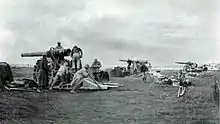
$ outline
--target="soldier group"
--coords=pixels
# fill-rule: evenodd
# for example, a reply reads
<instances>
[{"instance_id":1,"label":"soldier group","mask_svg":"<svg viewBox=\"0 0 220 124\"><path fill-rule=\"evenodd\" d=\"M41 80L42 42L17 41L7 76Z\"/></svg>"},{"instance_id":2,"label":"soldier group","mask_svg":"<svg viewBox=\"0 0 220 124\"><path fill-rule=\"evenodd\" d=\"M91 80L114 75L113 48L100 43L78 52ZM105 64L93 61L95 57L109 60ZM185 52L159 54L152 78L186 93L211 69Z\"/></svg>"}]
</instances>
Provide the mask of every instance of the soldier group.
<instances>
[{"instance_id":1,"label":"soldier group","mask_svg":"<svg viewBox=\"0 0 220 124\"><path fill-rule=\"evenodd\" d=\"M81 58L83 57L83 53L82 49L76 46L74 46L68 55L72 58L70 63L63 58L55 58L55 62L51 63L51 65L50 66L48 61L46 53L44 53L42 59L37 61L37 62L34 69L34 80L38 83L39 87L37 91L39 92L43 89L50 88L48 89L57 88L59 89L63 84L65 79L66 81L68 77L72 77L71 83L70 84L72 87L71 93L76 93L78 89L82 86L83 79L88 77L89 75L88 69L90 68L90 67L87 63L83 68L82 65ZM91 67L96 80L100 80L99 78L100 68L102 67L101 62L96 59L94 59L94 61ZM62 50L64 49L60 42L57 42L57 46L53 49L56 50ZM55 68L53 67L58 67L58 71L53 72L56 69L51 69L53 70L51 74L49 73L50 68ZM52 79L48 79L49 75L51 75ZM59 83L59 85L55 87L53 86L58 83ZM72 76L72 71L74 74L74 76ZM56 65L58 66L54 66L54 64Z\"/></svg>"},{"instance_id":2,"label":"soldier group","mask_svg":"<svg viewBox=\"0 0 220 124\"><path fill-rule=\"evenodd\" d=\"M47 57L47 53L44 53L42 59L37 61L35 68L34 78L36 82L38 82L39 87L38 90L39 93L43 89L49 88L50 90L54 89L52 88L61 89L63 84L69 83L72 88L71 93L76 93L78 89L82 86L83 79L88 77L89 76L93 77L94 75L94 80L99 81L100 81L101 76L100 75L102 74L100 69L102 66L101 62L96 59L94 59L94 61L91 67L87 64L83 67L82 68L82 64L81 60L83 56L83 52L82 49L77 46L73 46L72 50L67 51L67 55L71 57L71 61L66 60L65 61L64 56L54 56L52 55L54 59L52 63L48 62ZM150 72L152 66L151 65L149 61L139 61L129 60L127 61L128 65L127 68L130 73L131 74L142 73L143 77L143 81L146 82L147 76L150 76L149 72ZM60 42L58 42L56 47L52 50L56 51L61 52L59 51L66 50L63 47ZM91 68L93 76L90 75L88 71L89 68Z\"/></svg>"},{"instance_id":3,"label":"soldier group","mask_svg":"<svg viewBox=\"0 0 220 124\"><path fill-rule=\"evenodd\" d=\"M140 61L136 60L138 61L130 60L128 58L127 62L128 66L127 65L127 69L131 74L135 74L141 72L145 72L151 69L152 67L150 62L148 61Z\"/></svg>"}]
</instances>

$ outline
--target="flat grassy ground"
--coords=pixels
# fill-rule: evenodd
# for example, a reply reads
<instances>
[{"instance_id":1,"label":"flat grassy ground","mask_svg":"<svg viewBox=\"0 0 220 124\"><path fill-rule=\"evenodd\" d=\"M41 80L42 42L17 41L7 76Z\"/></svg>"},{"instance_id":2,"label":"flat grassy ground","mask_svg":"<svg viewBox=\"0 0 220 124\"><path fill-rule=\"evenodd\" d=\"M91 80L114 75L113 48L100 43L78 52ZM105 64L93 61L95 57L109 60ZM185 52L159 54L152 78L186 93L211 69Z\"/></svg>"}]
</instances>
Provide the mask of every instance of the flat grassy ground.
<instances>
[{"instance_id":1,"label":"flat grassy ground","mask_svg":"<svg viewBox=\"0 0 220 124\"><path fill-rule=\"evenodd\" d=\"M214 122L211 124L218 124L217 120L219 115L219 111L215 100L213 99L214 95L212 87L215 81L215 77L208 76L192 79L195 86L189 87L189 88L185 96L177 99L177 88L172 86L154 83L152 79L148 83L143 83L139 77L112 78L112 81L124 84L125 87L116 89L112 89L107 91L87 92L76 94L71 94L67 92L53 92L45 91L44 93L18 92L4 92L0 93L0 99L1 123L16 123L14 124L23 123L34 123L38 124L42 123L49 124L47 123L68 124L70 123L79 124L139 124L181 124L187 123L192 124L202 124L202 122ZM27 78L32 76L32 69L18 68L20 69L13 69L14 77L20 78L24 76ZM220 72L214 72L216 76L220 75ZM172 74L173 72L166 72L168 74Z\"/></svg>"}]
</instances>

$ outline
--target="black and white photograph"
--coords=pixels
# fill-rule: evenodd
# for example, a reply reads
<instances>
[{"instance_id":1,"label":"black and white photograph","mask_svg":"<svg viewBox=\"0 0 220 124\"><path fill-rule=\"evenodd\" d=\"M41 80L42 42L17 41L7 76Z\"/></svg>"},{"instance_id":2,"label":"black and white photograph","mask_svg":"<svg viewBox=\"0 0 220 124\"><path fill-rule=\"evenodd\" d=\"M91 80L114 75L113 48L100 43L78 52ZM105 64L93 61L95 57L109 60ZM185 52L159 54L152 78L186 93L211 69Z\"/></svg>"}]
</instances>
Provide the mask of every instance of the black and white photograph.
<instances>
[{"instance_id":1,"label":"black and white photograph","mask_svg":"<svg viewBox=\"0 0 220 124\"><path fill-rule=\"evenodd\" d=\"M220 124L220 32L220 0L0 0L0 124Z\"/></svg>"}]
</instances>

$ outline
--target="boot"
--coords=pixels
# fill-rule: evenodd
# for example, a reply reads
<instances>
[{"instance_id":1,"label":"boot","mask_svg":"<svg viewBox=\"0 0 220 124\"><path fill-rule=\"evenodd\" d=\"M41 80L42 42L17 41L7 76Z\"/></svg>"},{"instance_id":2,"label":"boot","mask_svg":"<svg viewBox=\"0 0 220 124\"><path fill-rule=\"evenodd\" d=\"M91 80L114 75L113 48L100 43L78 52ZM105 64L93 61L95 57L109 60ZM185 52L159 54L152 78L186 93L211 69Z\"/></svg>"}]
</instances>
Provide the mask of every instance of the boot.
<instances>
[{"instance_id":1,"label":"boot","mask_svg":"<svg viewBox=\"0 0 220 124\"><path fill-rule=\"evenodd\" d=\"M39 86L38 85L37 92L40 93L42 92L42 88Z\"/></svg>"},{"instance_id":2,"label":"boot","mask_svg":"<svg viewBox=\"0 0 220 124\"><path fill-rule=\"evenodd\" d=\"M77 92L73 90L71 90L70 93L72 94L76 94Z\"/></svg>"}]
</instances>

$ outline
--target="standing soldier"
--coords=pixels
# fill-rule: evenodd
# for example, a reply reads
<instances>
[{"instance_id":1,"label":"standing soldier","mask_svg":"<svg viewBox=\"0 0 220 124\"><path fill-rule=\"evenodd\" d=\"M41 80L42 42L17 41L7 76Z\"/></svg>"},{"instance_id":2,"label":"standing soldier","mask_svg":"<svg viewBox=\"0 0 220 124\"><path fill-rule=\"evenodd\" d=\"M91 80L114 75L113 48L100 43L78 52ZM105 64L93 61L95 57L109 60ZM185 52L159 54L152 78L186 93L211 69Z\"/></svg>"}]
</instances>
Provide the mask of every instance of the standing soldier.
<instances>
[{"instance_id":1,"label":"standing soldier","mask_svg":"<svg viewBox=\"0 0 220 124\"><path fill-rule=\"evenodd\" d=\"M39 68L40 66L39 70L39 74L38 79L39 86L41 90L44 88L46 88L48 84L48 70L49 72L47 57L46 59L46 55L44 52L42 59L39 63Z\"/></svg>"},{"instance_id":2,"label":"standing soldier","mask_svg":"<svg viewBox=\"0 0 220 124\"><path fill-rule=\"evenodd\" d=\"M57 50L62 49L64 49L62 45L61 46L61 42L57 42L57 45L55 49Z\"/></svg>"},{"instance_id":3,"label":"standing soldier","mask_svg":"<svg viewBox=\"0 0 220 124\"><path fill-rule=\"evenodd\" d=\"M146 72L147 74L148 72L149 71L147 65L146 67L146 63L142 62L144 63L140 63L142 64L140 68L141 73L143 73L143 81L146 82L147 76Z\"/></svg>"},{"instance_id":4,"label":"standing soldier","mask_svg":"<svg viewBox=\"0 0 220 124\"><path fill-rule=\"evenodd\" d=\"M185 82L186 84L186 79L185 74L181 69L178 74L178 78L180 83L179 84L178 93L177 97L183 96L186 91L186 86Z\"/></svg>"},{"instance_id":5,"label":"standing soldier","mask_svg":"<svg viewBox=\"0 0 220 124\"><path fill-rule=\"evenodd\" d=\"M140 73L142 71L140 69L142 65L142 62L141 61L137 61L137 73Z\"/></svg>"},{"instance_id":6,"label":"standing soldier","mask_svg":"<svg viewBox=\"0 0 220 124\"><path fill-rule=\"evenodd\" d=\"M129 59L128 58L127 65L128 63L127 69L131 75L131 66L133 61Z\"/></svg>"},{"instance_id":7,"label":"standing soldier","mask_svg":"<svg viewBox=\"0 0 220 124\"><path fill-rule=\"evenodd\" d=\"M81 62L80 59L81 59L83 54L82 49L78 48L80 47L74 46L72 49L71 58L72 56L72 67L75 71L75 72L79 71L77 70L80 69Z\"/></svg>"},{"instance_id":8,"label":"standing soldier","mask_svg":"<svg viewBox=\"0 0 220 124\"><path fill-rule=\"evenodd\" d=\"M34 67L34 72L33 77L34 81L36 81L37 83L38 79L37 78L40 67L39 64L40 60L37 60L36 65Z\"/></svg>"},{"instance_id":9,"label":"standing soldier","mask_svg":"<svg viewBox=\"0 0 220 124\"><path fill-rule=\"evenodd\" d=\"M83 79L88 77L89 75L88 71L89 67L89 66L87 63L84 68L81 69L75 73L73 79L71 83L72 87L72 91L71 89L70 93L76 93L78 89L82 86L83 80Z\"/></svg>"},{"instance_id":10,"label":"standing soldier","mask_svg":"<svg viewBox=\"0 0 220 124\"><path fill-rule=\"evenodd\" d=\"M132 69L133 67L133 71L132 74L137 74L137 62L135 60L133 63Z\"/></svg>"},{"instance_id":11,"label":"standing soldier","mask_svg":"<svg viewBox=\"0 0 220 124\"><path fill-rule=\"evenodd\" d=\"M37 72L36 74L37 70L37 65L34 65L33 74L33 79L36 83L37 81Z\"/></svg>"}]
</instances>

